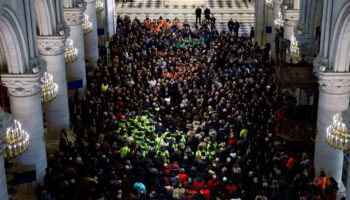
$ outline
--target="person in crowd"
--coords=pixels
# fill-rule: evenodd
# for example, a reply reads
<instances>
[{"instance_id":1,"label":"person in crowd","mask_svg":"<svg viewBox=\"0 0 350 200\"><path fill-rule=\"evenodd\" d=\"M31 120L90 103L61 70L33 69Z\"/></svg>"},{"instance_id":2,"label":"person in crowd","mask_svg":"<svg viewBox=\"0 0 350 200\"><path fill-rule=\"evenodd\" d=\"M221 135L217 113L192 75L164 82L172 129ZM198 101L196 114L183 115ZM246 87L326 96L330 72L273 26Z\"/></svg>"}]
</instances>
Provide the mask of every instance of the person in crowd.
<instances>
[{"instance_id":1,"label":"person in crowd","mask_svg":"<svg viewBox=\"0 0 350 200\"><path fill-rule=\"evenodd\" d=\"M43 184L39 185L37 191L38 199L46 199L65 200L69 199L88 200L103 199L107 200L132 199L142 200L201 199L242 199L246 200L263 199L318 199L323 197L331 200L338 189L338 183L332 178L327 179L326 184L314 182L313 164L306 151L279 138L276 134L274 126L276 110L287 104L287 99L293 98L289 92L281 89L281 85L274 74L273 62L269 56L270 46L260 47L248 37L224 31L220 32L203 25L196 30L181 27L178 19L171 20L172 28L166 28L167 20L131 19L127 16L117 16L117 32L108 43L112 64L99 60L95 69L87 63L87 89L82 98L77 97L70 101L71 119L74 119L73 130L76 136L74 143L66 147L66 135L61 133L62 146L55 152L48 156L48 168Z\"/></svg>"},{"instance_id":2,"label":"person in crowd","mask_svg":"<svg viewBox=\"0 0 350 200\"><path fill-rule=\"evenodd\" d=\"M208 23L210 22L210 16L211 12L209 8L207 6L205 10L204 9L204 14L205 18Z\"/></svg>"},{"instance_id":3,"label":"person in crowd","mask_svg":"<svg viewBox=\"0 0 350 200\"><path fill-rule=\"evenodd\" d=\"M232 34L234 29L235 23L234 24L232 17L228 22L227 27L228 25L228 29L230 33L231 34Z\"/></svg>"},{"instance_id":4,"label":"person in crowd","mask_svg":"<svg viewBox=\"0 0 350 200\"><path fill-rule=\"evenodd\" d=\"M215 30L216 19L214 15L212 14L210 18L210 23L212 32L214 30Z\"/></svg>"},{"instance_id":5,"label":"person in crowd","mask_svg":"<svg viewBox=\"0 0 350 200\"><path fill-rule=\"evenodd\" d=\"M233 28L235 34L238 35L240 26L240 24L237 20L236 22L235 20Z\"/></svg>"},{"instance_id":6,"label":"person in crowd","mask_svg":"<svg viewBox=\"0 0 350 200\"><path fill-rule=\"evenodd\" d=\"M198 24L198 21L200 25L201 23L201 21L202 9L198 6L195 11L196 19L196 24Z\"/></svg>"}]
</instances>

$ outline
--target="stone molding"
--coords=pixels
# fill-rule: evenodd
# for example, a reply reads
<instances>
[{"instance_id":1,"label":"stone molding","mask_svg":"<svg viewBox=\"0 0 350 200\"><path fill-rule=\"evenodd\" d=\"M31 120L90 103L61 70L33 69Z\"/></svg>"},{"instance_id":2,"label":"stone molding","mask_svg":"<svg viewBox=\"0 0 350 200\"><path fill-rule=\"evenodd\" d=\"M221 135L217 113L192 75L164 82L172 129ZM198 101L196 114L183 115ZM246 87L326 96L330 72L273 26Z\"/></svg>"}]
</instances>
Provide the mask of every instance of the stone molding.
<instances>
[{"instance_id":1,"label":"stone molding","mask_svg":"<svg viewBox=\"0 0 350 200\"><path fill-rule=\"evenodd\" d=\"M64 52L66 45L65 47L65 42L67 38L66 34L65 34L61 36L37 36L38 44L39 51L41 55L50 56L61 54Z\"/></svg>"},{"instance_id":2,"label":"stone molding","mask_svg":"<svg viewBox=\"0 0 350 200\"><path fill-rule=\"evenodd\" d=\"M74 26L82 24L84 16L84 8L64 8L64 19L67 25L70 26Z\"/></svg>"},{"instance_id":3,"label":"stone molding","mask_svg":"<svg viewBox=\"0 0 350 200\"><path fill-rule=\"evenodd\" d=\"M292 27L296 28L298 25L298 21L295 21L285 20L284 23L285 26Z\"/></svg>"},{"instance_id":4,"label":"stone molding","mask_svg":"<svg viewBox=\"0 0 350 200\"><path fill-rule=\"evenodd\" d=\"M41 70L41 71L35 74L2 74L1 77L2 84L7 88L9 95L19 97L25 97L34 95L40 92L41 90L41 85L40 78L42 77L44 70Z\"/></svg>"},{"instance_id":5,"label":"stone molding","mask_svg":"<svg viewBox=\"0 0 350 200\"><path fill-rule=\"evenodd\" d=\"M326 93L331 94L343 94L350 93L350 73L342 73L328 72L324 72L318 71L317 73L319 86L319 90Z\"/></svg>"},{"instance_id":6,"label":"stone molding","mask_svg":"<svg viewBox=\"0 0 350 200\"><path fill-rule=\"evenodd\" d=\"M97 1L95 0L85 0L86 3L95 3Z\"/></svg>"},{"instance_id":7,"label":"stone molding","mask_svg":"<svg viewBox=\"0 0 350 200\"><path fill-rule=\"evenodd\" d=\"M282 12L285 19L298 21L299 19L299 10L295 9L283 9Z\"/></svg>"},{"instance_id":8,"label":"stone molding","mask_svg":"<svg viewBox=\"0 0 350 200\"><path fill-rule=\"evenodd\" d=\"M273 3L276 4L282 4L283 2L283 0L273 0Z\"/></svg>"}]
</instances>

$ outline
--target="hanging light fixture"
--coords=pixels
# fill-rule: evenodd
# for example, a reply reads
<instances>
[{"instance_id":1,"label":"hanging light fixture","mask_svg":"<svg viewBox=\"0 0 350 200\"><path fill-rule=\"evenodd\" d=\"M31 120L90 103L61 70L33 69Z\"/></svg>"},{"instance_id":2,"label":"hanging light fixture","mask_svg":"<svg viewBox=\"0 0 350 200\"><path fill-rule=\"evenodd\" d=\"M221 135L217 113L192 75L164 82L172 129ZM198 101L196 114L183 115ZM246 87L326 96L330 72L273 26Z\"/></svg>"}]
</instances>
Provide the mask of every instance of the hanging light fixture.
<instances>
[{"instance_id":1,"label":"hanging light fixture","mask_svg":"<svg viewBox=\"0 0 350 200\"><path fill-rule=\"evenodd\" d=\"M41 92L41 96L42 102L46 103L51 101L58 97L58 86L57 84L53 82L53 76L49 73L45 72L41 78L41 85L42 83Z\"/></svg>"},{"instance_id":2,"label":"hanging light fixture","mask_svg":"<svg viewBox=\"0 0 350 200\"><path fill-rule=\"evenodd\" d=\"M29 134L21 128L21 124L18 120L14 120L11 126L6 129L6 133L3 137L3 141L5 145L4 152L4 158L8 158L7 159L15 157L27 151L30 145L29 140Z\"/></svg>"},{"instance_id":3,"label":"hanging light fixture","mask_svg":"<svg viewBox=\"0 0 350 200\"><path fill-rule=\"evenodd\" d=\"M278 13L278 17L279 18L275 19L274 23L277 28L280 28L284 26L284 20L281 12Z\"/></svg>"},{"instance_id":4,"label":"hanging light fixture","mask_svg":"<svg viewBox=\"0 0 350 200\"><path fill-rule=\"evenodd\" d=\"M99 13L103 11L103 7L104 5L102 1L103 0L97 0L96 3L96 12Z\"/></svg>"},{"instance_id":5,"label":"hanging light fixture","mask_svg":"<svg viewBox=\"0 0 350 200\"><path fill-rule=\"evenodd\" d=\"M78 51L74 46L74 42L72 40L68 39L66 41L66 47L64 53L65 63L68 64L74 62L76 59L77 61L78 55Z\"/></svg>"},{"instance_id":6,"label":"hanging light fixture","mask_svg":"<svg viewBox=\"0 0 350 200\"><path fill-rule=\"evenodd\" d=\"M333 124L332 124L327 127L326 140L327 144L336 149L343 150L341 151L348 152L350 149L349 143L350 139L350 136L348 132L347 128L340 114L337 114L333 116Z\"/></svg>"},{"instance_id":7,"label":"hanging light fixture","mask_svg":"<svg viewBox=\"0 0 350 200\"><path fill-rule=\"evenodd\" d=\"M92 32L92 22L89 21L89 16L85 13L84 12L84 17L82 27L83 25L83 31L85 35L91 32Z\"/></svg>"},{"instance_id":8,"label":"hanging light fixture","mask_svg":"<svg viewBox=\"0 0 350 200\"><path fill-rule=\"evenodd\" d=\"M273 0L266 0L265 3L266 7L269 8L273 8Z\"/></svg>"},{"instance_id":9,"label":"hanging light fixture","mask_svg":"<svg viewBox=\"0 0 350 200\"><path fill-rule=\"evenodd\" d=\"M289 55L292 60L294 60L298 61L300 57L300 52L298 44L298 42L295 37L296 36L292 36L291 41L290 53Z\"/></svg>"}]
</instances>

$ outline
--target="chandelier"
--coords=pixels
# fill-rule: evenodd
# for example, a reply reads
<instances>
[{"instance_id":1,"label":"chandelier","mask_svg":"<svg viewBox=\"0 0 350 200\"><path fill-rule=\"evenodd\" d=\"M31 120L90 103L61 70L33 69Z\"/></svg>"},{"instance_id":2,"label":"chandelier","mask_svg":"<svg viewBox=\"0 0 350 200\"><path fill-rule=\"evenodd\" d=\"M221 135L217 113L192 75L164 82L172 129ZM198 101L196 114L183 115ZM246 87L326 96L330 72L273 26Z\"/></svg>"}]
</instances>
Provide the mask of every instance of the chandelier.
<instances>
[{"instance_id":1,"label":"chandelier","mask_svg":"<svg viewBox=\"0 0 350 200\"><path fill-rule=\"evenodd\" d=\"M290 55L289 53L290 58L294 60L298 60L300 56L299 45L298 47L298 42L295 37L296 36L292 36L291 40Z\"/></svg>"},{"instance_id":2,"label":"chandelier","mask_svg":"<svg viewBox=\"0 0 350 200\"><path fill-rule=\"evenodd\" d=\"M96 12L99 13L103 11L103 7L104 5L102 1L103 0L97 0L96 3Z\"/></svg>"},{"instance_id":3,"label":"chandelier","mask_svg":"<svg viewBox=\"0 0 350 200\"><path fill-rule=\"evenodd\" d=\"M68 39L66 41L66 47L64 53L65 63L68 64L74 62L76 59L77 61L78 55L78 50L74 47L73 43L74 43L72 40Z\"/></svg>"},{"instance_id":4,"label":"chandelier","mask_svg":"<svg viewBox=\"0 0 350 200\"><path fill-rule=\"evenodd\" d=\"M50 102L56 98L57 98L58 94L58 86L57 84L53 82L53 76L49 73L45 72L41 78L41 82L42 86L41 87L41 98L44 103Z\"/></svg>"},{"instance_id":5,"label":"chandelier","mask_svg":"<svg viewBox=\"0 0 350 200\"><path fill-rule=\"evenodd\" d=\"M7 159L15 157L27 151L30 145L29 140L29 134L21 128L21 124L18 120L14 120L11 126L6 129L6 133L4 137L3 136L3 141L5 144L4 154L4 158L8 158Z\"/></svg>"},{"instance_id":6,"label":"chandelier","mask_svg":"<svg viewBox=\"0 0 350 200\"><path fill-rule=\"evenodd\" d=\"M269 8L273 8L273 0L266 0L265 3L266 7Z\"/></svg>"},{"instance_id":7,"label":"chandelier","mask_svg":"<svg viewBox=\"0 0 350 200\"><path fill-rule=\"evenodd\" d=\"M347 152L350 150L349 142L350 136L348 132L347 128L342 118L339 114L337 114L333 116L333 124L332 124L327 127L326 139L327 145L328 143L331 147Z\"/></svg>"},{"instance_id":8,"label":"chandelier","mask_svg":"<svg viewBox=\"0 0 350 200\"><path fill-rule=\"evenodd\" d=\"M284 25L284 20L281 12L278 13L278 18L274 20L274 23L277 28L283 27Z\"/></svg>"},{"instance_id":9,"label":"chandelier","mask_svg":"<svg viewBox=\"0 0 350 200\"><path fill-rule=\"evenodd\" d=\"M85 35L91 32L92 32L92 22L89 21L89 16L85 13L84 12L84 17L82 27L83 25L83 32Z\"/></svg>"}]
</instances>

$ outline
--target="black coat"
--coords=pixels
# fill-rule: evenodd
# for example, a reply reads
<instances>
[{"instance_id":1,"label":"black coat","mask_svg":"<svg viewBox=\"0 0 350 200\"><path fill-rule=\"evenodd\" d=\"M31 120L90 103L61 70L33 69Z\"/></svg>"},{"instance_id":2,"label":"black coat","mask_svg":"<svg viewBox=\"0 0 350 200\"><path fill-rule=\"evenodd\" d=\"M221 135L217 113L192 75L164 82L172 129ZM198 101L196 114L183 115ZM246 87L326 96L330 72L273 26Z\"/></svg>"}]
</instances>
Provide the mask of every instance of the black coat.
<instances>
[{"instance_id":1,"label":"black coat","mask_svg":"<svg viewBox=\"0 0 350 200\"><path fill-rule=\"evenodd\" d=\"M198 7L195 12L196 14L196 16L201 16L202 12L202 9Z\"/></svg>"}]
</instances>

